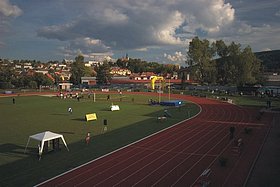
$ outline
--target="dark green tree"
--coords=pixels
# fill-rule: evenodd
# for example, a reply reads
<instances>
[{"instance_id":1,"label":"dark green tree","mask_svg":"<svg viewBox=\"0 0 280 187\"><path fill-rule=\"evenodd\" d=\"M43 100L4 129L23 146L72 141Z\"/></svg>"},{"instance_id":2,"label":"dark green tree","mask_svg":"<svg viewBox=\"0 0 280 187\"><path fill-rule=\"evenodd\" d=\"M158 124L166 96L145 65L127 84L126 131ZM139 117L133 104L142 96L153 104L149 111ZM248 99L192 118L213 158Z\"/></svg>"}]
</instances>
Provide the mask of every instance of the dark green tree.
<instances>
[{"instance_id":1,"label":"dark green tree","mask_svg":"<svg viewBox=\"0 0 280 187\"><path fill-rule=\"evenodd\" d=\"M258 82L260 77L261 71L261 66L260 62L256 57L249 46L247 46L241 53L239 56L239 60L238 67L239 71L238 72L239 77L238 80L238 84L242 86L242 85L249 84L254 84Z\"/></svg>"},{"instance_id":2,"label":"dark green tree","mask_svg":"<svg viewBox=\"0 0 280 187\"><path fill-rule=\"evenodd\" d=\"M224 85L236 85L241 86L247 84L253 84L262 82L261 70L262 70L261 64L254 54L249 46L244 48L242 51L241 44L237 44L233 42L227 46L221 39L211 44L206 40L201 40L196 36L190 43L189 50L187 56L187 64L190 66L190 70L192 79L198 81L202 83L213 83L217 82Z\"/></svg>"},{"instance_id":3,"label":"dark green tree","mask_svg":"<svg viewBox=\"0 0 280 187\"><path fill-rule=\"evenodd\" d=\"M216 41L214 45L215 45L215 48L218 56L222 58L223 58L227 57L229 53L227 45L225 44L223 40L219 40L217 41Z\"/></svg>"},{"instance_id":4,"label":"dark green tree","mask_svg":"<svg viewBox=\"0 0 280 187\"><path fill-rule=\"evenodd\" d=\"M0 66L0 88L4 88L3 89L7 88L11 88L15 85L11 84L16 80L16 74L14 70L11 65L6 65L8 66Z\"/></svg>"},{"instance_id":5,"label":"dark green tree","mask_svg":"<svg viewBox=\"0 0 280 187\"><path fill-rule=\"evenodd\" d=\"M195 80L200 82L203 83L214 83L211 81L216 80L215 74L216 75L215 67L215 63L211 62L213 59L215 52L214 48L207 39L201 40L197 37L196 37L194 38L193 38L189 45L189 50L187 54L187 64L190 66L191 70L191 76L195 78ZM212 76L209 78L210 74Z\"/></svg>"},{"instance_id":6,"label":"dark green tree","mask_svg":"<svg viewBox=\"0 0 280 187\"><path fill-rule=\"evenodd\" d=\"M105 85L110 84L112 77L110 73L110 67L108 63L106 62L103 63L103 64L96 68L98 69L96 69L97 76L96 77L98 86L99 85Z\"/></svg>"},{"instance_id":7,"label":"dark green tree","mask_svg":"<svg viewBox=\"0 0 280 187\"><path fill-rule=\"evenodd\" d=\"M53 84L52 80L45 75L41 73L35 73L32 77L32 81L36 82L37 84L37 88L39 88L41 86L49 86L53 85Z\"/></svg>"},{"instance_id":8,"label":"dark green tree","mask_svg":"<svg viewBox=\"0 0 280 187\"><path fill-rule=\"evenodd\" d=\"M81 77L83 77L85 75L86 71L86 69L84 65L84 57L82 55L78 55L75 59L75 60L71 65L71 71L70 69L71 74L70 81L75 85L79 85L81 82Z\"/></svg>"}]
</instances>

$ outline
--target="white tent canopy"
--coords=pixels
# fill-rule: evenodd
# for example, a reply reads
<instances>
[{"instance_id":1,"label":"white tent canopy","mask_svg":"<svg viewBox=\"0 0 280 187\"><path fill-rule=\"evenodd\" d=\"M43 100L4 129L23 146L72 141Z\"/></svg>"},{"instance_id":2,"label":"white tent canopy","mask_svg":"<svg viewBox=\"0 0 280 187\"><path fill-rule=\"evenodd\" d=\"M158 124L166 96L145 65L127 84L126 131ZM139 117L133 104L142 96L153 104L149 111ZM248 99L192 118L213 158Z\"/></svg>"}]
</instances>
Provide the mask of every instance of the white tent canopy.
<instances>
[{"instance_id":1,"label":"white tent canopy","mask_svg":"<svg viewBox=\"0 0 280 187\"><path fill-rule=\"evenodd\" d=\"M63 136L63 135L55 133L49 131L45 131L45 132L40 133L29 136L29 138L25 148L25 152L30 141L30 139L32 139L37 140L41 142L39 149L39 155L41 155L42 154L45 142L52 140L61 138L67 150L69 151L68 147L67 146L66 142Z\"/></svg>"}]
</instances>

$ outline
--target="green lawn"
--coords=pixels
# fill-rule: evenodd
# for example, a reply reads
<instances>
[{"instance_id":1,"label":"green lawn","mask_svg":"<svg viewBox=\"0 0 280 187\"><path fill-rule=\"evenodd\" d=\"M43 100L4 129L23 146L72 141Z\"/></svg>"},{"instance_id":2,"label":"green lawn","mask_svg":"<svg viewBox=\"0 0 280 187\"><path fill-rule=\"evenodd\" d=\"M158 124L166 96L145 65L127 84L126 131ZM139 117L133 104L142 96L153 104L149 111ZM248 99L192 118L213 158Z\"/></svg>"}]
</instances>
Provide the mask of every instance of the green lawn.
<instances>
[{"instance_id":1,"label":"green lawn","mask_svg":"<svg viewBox=\"0 0 280 187\"><path fill-rule=\"evenodd\" d=\"M87 98L87 94L79 102L75 99L61 99L56 97L36 96L23 96L15 97L17 103L13 105L11 97L6 97L0 98L0 182L0 186L31 186L79 165L117 149L144 137L174 124L187 118L189 113L193 115L199 112L199 107L191 103L185 103L185 105L179 108L168 108L168 112L173 116L162 123L157 120L157 116L163 116L165 107L159 106L150 106L147 104L150 97L156 101L157 97L132 95L123 95L121 100L119 94L111 95L111 99L107 101L107 95L96 95L96 102L91 98ZM38 162L37 153L37 148L38 142L31 140L26 154L24 154L24 149L29 136L47 130L63 134L70 150L69 152L63 147L58 151L45 154L42 159ZM97 121L86 122L84 118L86 113L97 113ZM87 132L91 132L92 138L90 145L86 146L84 140ZM120 111L110 111L109 108L112 103L120 105ZM104 119L108 120L108 132L102 133ZM68 107L73 107L73 115L67 112Z\"/></svg>"}]
</instances>

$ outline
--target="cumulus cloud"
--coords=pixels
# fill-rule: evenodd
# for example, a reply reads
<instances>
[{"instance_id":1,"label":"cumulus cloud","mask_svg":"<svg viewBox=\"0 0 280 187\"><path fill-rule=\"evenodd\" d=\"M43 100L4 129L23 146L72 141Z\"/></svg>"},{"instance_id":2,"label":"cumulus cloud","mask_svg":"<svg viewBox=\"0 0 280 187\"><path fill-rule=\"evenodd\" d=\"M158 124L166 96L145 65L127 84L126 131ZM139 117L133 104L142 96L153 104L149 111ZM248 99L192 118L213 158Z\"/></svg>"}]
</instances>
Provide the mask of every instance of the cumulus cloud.
<instances>
[{"instance_id":1,"label":"cumulus cloud","mask_svg":"<svg viewBox=\"0 0 280 187\"><path fill-rule=\"evenodd\" d=\"M181 12L177 11L175 11L171 13L168 19L167 21L166 19L166 24L164 24L160 25L159 29L154 33L156 38L164 43L171 44L181 44L182 42L182 40L178 37L176 37L176 35L175 30L181 26L184 22L184 17Z\"/></svg>"},{"instance_id":2,"label":"cumulus cloud","mask_svg":"<svg viewBox=\"0 0 280 187\"><path fill-rule=\"evenodd\" d=\"M280 28L276 26L272 26L267 24L265 24L258 26L251 26L244 23L236 23L236 27L234 24L229 30L227 34L219 35L220 36L213 35L208 38L216 38L218 37L223 40L228 44L233 41L236 43L239 43L245 47L249 45L254 48L252 49L255 51L262 51L267 49L271 49L272 45L274 49L278 49L280 37L279 35L280 31Z\"/></svg>"},{"instance_id":3,"label":"cumulus cloud","mask_svg":"<svg viewBox=\"0 0 280 187\"><path fill-rule=\"evenodd\" d=\"M104 11L104 19L105 19L107 23L120 23L127 22L128 20L128 16L120 12L119 11L119 10L108 8L107 7Z\"/></svg>"},{"instance_id":4,"label":"cumulus cloud","mask_svg":"<svg viewBox=\"0 0 280 187\"><path fill-rule=\"evenodd\" d=\"M14 5L11 5L9 1L10 0L1 0L0 3L0 16L1 14L8 17L10 16L15 17L16 17L22 14L22 10L18 7Z\"/></svg>"},{"instance_id":5,"label":"cumulus cloud","mask_svg":"<svg viewBox=\"0 0 280 187\"><path fill-rule=\"evenodd\" d=\"M69 41L69 45L66 46L61 48L61 52L67 56L77 56L77 54L81 54L85 57L92 58L98 56L110 56L113 54L112 53L109 47L105 46L102 42L102 41L96 39L92 39L88 37L84 38L79 38Z\"/></svg>"},{"instance_id":6,"label":"cumulus cloud","mask_svg":"<svg viewBox=\"0 0 280 187\"><path fill-rule=\"evenodd\" d=\"M186 60L186 55L182 54L182 52L180 51L176 51L173 55L164 53L164 57L170 61L172 62L176 62L180 64L181 63L185 62Z\"/></svg>"},{"instance_id":7,"label":"cumulus cloud","mask_svg":"<svg viewBox=\"0 0 280 187\"><path fill-rule=\"evenodd\" d=\"M10 19L21 15L22 14L22 10L18 7L14 5L13 5L8 1L10 0L0 0L0 40L1 38L1 34L2 36L5 34L9 32L9 27ZM6 44L2 41L0 41L0 47L6 46L4 45Z\"/></svg>"},{"instance_id":8,"label":"cumulus cloud","mask_svg":"<svg viewBox=\"0 0 280 187\"><path fill-rule=\"evenodd\" d=\"M87 46L91 52L101 51L108 52L108 47L112 50L142 49L146 49L157 46L186 46L191 36L198 35L199 30L208 33L217 33L223 31L223 29L232 23L234 19L234 10L231 5L223 0L202 0L198 1L188 0L157 0L153 1L147 0L132 1L120 0L93 0L91 1L84 1L78 4L76 1L69 2L66 6L81 10L76 18L72 19L71 22L65 22L64 24L45 26L37 31L38 36L50 39L56 39L62 41L68 41L70 46L68 50L76 48L82 50L77 44L78 40L83 43L85 38L90 38L90 40L99 42L99 44Z\"/></svg>"},{"instance_id":9,"label":"cumulus cloud","mask_svg":"<svg viewBox=\"0 0 280 187\"><path fill-rule=\"evenodd\" d=\"M181 7L189 6L190 7L186 9L186 13L188 16L187 22L188 22L187 26L184 28L186 29L192 32L193 32L198 29L201 29L211 33L212 32L219 32L221 28L228 25L234 21L235 10L234 10L232 6L228 3L225 4L223 0L212 0L208 1L197 1L196 3L192 3L188 2L189 4L182 5Z\"/></svg>"}]
</instances>

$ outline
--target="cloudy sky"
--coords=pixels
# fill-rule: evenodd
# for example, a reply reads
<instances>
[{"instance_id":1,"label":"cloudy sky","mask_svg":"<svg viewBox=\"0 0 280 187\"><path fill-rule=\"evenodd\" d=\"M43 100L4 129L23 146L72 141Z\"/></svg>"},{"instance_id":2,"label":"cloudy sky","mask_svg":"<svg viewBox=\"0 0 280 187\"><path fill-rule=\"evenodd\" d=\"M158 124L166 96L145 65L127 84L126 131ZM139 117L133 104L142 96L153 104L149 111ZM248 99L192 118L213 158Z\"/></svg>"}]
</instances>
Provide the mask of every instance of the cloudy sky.
<instances>
[{"instance_id":1,"label":"cloudy sky","mask_svg":"<svg viewBox=\"0 0 280 187\"><path fill-rule=\"evenodd\" d=\"M244 46L250 45L253 51L273 50L280 49L280 0L47 0L0 0L0 58L19 59L31 59L43 61L69 59L74 59L77 54L82 54L88 59L100 58L107 55L113 58L120 58L127 54L133 58L138 58L149 61L155 61L161 63L180 63L184 61L190 40L195 36L212 41L223 39L226 43L233 41Z\"/></svg>"}]
</instances>

